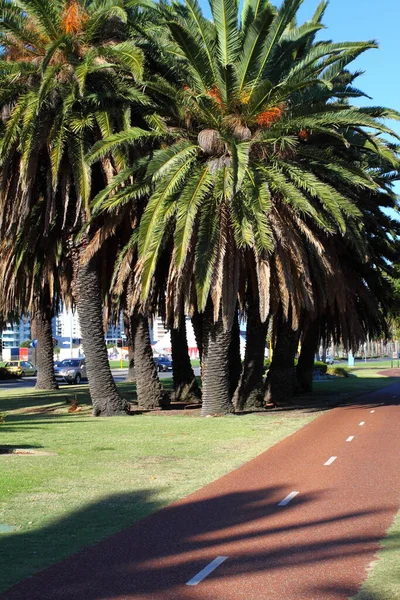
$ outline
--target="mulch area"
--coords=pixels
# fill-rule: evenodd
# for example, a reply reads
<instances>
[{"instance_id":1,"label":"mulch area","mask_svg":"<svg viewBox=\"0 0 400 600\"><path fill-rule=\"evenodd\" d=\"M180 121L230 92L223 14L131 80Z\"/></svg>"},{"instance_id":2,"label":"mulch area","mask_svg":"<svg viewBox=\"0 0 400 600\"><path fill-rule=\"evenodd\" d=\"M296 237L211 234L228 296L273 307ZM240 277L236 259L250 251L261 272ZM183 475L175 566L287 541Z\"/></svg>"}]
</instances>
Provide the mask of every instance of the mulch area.
<instances>
[{"instance_id":1,"label":"mulch area","mask_svg":"<svg viewBox=\"0 0 400 600\"><path fill-rule=\"evenodd\" d=\"M387 377L400 377L400 368L392 368L390 369L386 369L383 371L378 372L377 374L380 375Z\"/></svg>"}]
</instances>

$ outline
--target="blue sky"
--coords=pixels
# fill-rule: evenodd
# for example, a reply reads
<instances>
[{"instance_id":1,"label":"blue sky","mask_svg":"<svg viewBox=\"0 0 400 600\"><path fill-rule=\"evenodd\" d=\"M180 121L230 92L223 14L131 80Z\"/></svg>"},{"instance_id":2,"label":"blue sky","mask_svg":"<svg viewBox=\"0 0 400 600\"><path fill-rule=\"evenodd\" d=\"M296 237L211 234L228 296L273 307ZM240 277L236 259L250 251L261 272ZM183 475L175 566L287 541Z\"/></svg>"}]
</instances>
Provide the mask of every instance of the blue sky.
<instances>
[{"instance_id":1,"label":"blue sky","mask_svg":"<svg viewBox=\"0 0 400 600\"><path fill-rule=\"evenodd\" d=\"M365 71L364 75L358 79L357 86L374 99L366 102L390 107L400 111L400 71L399 67L400 47L400 0L331 0L323 20L327 29L322 31L321 37L335 41L363 41L372 39L378 41L380 48L376 50L370 50L360 57L352 64ZM305 21L312 15L318 3L316 0L305 0L299 12L299 21ZM394 123L396 130L400 135L400 123Z\"/></svg>"},{"instance_id":2,"label":"blue sky","mask_svg":"<svg viewBox=\"0 0 400 600\"><path fill-rule=\"evenodd\" d=\"M362 99L360 103L384 106L392 108L400 112L400 70L399 66L400 52L400 0L331 0L323 20L327 29L322 31L320 37L337 41L363 41L372 39L377 41L379 45L379 50L369 50L357 59L352 65L366 72L356 81L356 85L373 99ZM318 3L318 0L305 0L299 12L299 21L303 22L311 17ZM390 122L389 125L400 135L400 122ZM400 195L400 182L396 186L396 190Z\"/></svg>"}]
</instances>

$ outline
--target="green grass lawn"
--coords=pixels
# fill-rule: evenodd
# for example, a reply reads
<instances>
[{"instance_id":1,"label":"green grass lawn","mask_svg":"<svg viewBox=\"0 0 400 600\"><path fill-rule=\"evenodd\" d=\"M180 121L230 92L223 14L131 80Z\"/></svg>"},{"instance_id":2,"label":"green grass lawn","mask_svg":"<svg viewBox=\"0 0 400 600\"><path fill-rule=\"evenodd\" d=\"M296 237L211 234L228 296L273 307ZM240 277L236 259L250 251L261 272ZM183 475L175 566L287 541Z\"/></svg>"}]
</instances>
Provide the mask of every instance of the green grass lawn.
<instances>
[{"instance_id":1,"label":"green grass lawn","mask_svg":"<svg viewBox=\"0 0 400 600\"><path fill-rule=\"evenodd\" d=\"M372 367L359 369L358 366L351 370L349 378L329 379L324 379L314 382L313 389L313 395L316 398L324 396L327 394L338 394L351 396L355 394L363 393L367 393L394 383L398 380L393 377L379 375L378 372L386 370L383 367L371 368Z\"/></svg>"},{"instance_id":2,"label":"green grass lawn","mask_svg":"<svg viewBox=\"0 0 400 600\"><path fill-rule=\"evenodd\" d=\"M400 362L396 359L390 360L392 359L383 359L381 360L375 360L371 361L367 360L367 362L360 360L355 361L354 369L374 369L397 368L400 366Z\"/></svg>"},{"instance_id":3,"label":"green grass lawn","mask_svg":"<svg viewBox=\"0 0 400 600\"><path fill-rule=\"evenodd\" d=\"M0 445L31 448L50 454L33 456L0 455L0 525L14 526L16 531L0 534L0 591L50 564L131 524L153 511L186 495L256 456L312 420L319 413L308 411L275 412L202 420L195 411L168 413L151 413L111 419L90 417L87 385L65 387L45 395L34 390L7 390L7 383L0 386L0 413L6 413L6 422L0 429ZM390 384L394 379L378 377L375 370L355 370L355 377L327 381L316 384L316 398L349 397ZM388 573L390 562L400 561L397 550L389 543L378 566L378 586L381 572ZM83 410L78 413L68 413L67 399L76 395ZM119 384L122 394L129 399L134 399L134 384ZM393 594L389 596L362 596L356 600L400 600ZM169 378L163 381L167 388L172 384Z\"/></svg>"},{"instance_id":4,"label":"green grass lawn","mask_svg":"<svg viewBox=\"0 0 400 600\"><path fill-rule=\"evenodd\" d=\"M109 362L110 364L110 368L115 369L121 368L121 361L119 360L111 360ZM123 360L122 363L122 368L128 368L128 361Z\"/></svg>"},{"instance_id":5,"label":"green grass lawn","mask_svg":"<svg viewBox=\"0 0 400 600\"><path fill-rule=\"evenodd\" d=\"M113 369L121 368L121 364L120 360L110 360L109 363L110 363L110 367ZM191 362L193 367L199 367L200 363L199 359L192 359ZM126 361L122 360L122 368L128 368L128 361Z\"/></svg>"}]
</instances>

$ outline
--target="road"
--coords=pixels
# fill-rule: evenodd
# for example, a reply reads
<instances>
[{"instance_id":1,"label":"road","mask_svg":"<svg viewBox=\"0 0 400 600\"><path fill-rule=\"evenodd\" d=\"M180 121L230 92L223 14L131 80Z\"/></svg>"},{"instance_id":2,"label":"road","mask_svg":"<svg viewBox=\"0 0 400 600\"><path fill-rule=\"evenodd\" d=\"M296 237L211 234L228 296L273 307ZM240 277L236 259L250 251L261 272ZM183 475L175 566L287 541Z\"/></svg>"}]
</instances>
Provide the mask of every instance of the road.
<instances>
[{"instance_id":1,"label":"road","mask_svg":"<svg viewBox=\"0 0 400 600\"><path fill-rule=\"evenodd\" d=\"M329 411L255 459L198 491L139 522L135 525L51 567L16 586L1 596L1 600L172 600L346 600L357 593L399 506L400 472L400 383L357 399L357 403Z\"/></svg>"},{"instance_id":2,"label":"road","mask_svg":"<svg viewBox=\"0 0 400 600\"><path fill-rule=\"evenodd\" d=\"M31 388L35 386L36 382L36 377L26 377L21 379L16 380L0 381L0 390L5 389ZM127 369L112 369L112 372L114 380L119 383L125 381ZM159 375L160 379L172 377L172 371L168 372L160 372ZM335 361L334 365L339 366L343 366L347 365L347 361ZM382 359L369 359L368 363L382 362ZM198 367L194 368L195 376L200 376L200 368ZM397 360L393 360L394 366L396 366ZM355 366L359 363L362 361L356 361ZM361 364L365 364L363 360ZM69 384L61 384L65 386ZM391 359L387 359L388 362ZM374 364L370 366L375 366Z\"/></svg>"},{"instance_id":3,"label":"road","mask_svg":"<svg viewBox=\"0 0 400 600\"><path fill-rule=\"evenodd\" d=\"M20 389L33 388L36 384L36 377L23 377L25 378L14 380L0 381L0 390L11 389L9 390ZM127 369L112 369L112 374L114 379L117 383L124 382L127 374ZM159 375L160 379L163 379L172 377L172 372L170 371L168 372L160 372ZM200 376L200 369L195 367L194 371L196 376ZM63 386L68 386L68 384L60 384Z\"/></svg>"}]
</instances>

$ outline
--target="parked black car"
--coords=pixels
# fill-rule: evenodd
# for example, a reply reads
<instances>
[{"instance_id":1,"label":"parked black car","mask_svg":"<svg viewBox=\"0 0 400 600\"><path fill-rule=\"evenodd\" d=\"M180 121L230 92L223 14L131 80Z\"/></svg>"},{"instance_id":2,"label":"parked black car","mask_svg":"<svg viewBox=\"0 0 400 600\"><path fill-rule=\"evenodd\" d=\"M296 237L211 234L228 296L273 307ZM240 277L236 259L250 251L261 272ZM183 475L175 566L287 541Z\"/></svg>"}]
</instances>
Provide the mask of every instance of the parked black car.
<instances>
[{"instance_id":1,"label":"parked black car","mask_svg":"<svg viewBox=\"0 0 400 600\"><path fill-rule=\"evenodd\" d=\"M172 371L173 366L172 364L172 360L167 357L161 356L159 357L154 357L154 360L157 366L159 372L164 371L164 372L171 371Z\"/></svg>"}]
</instances>

